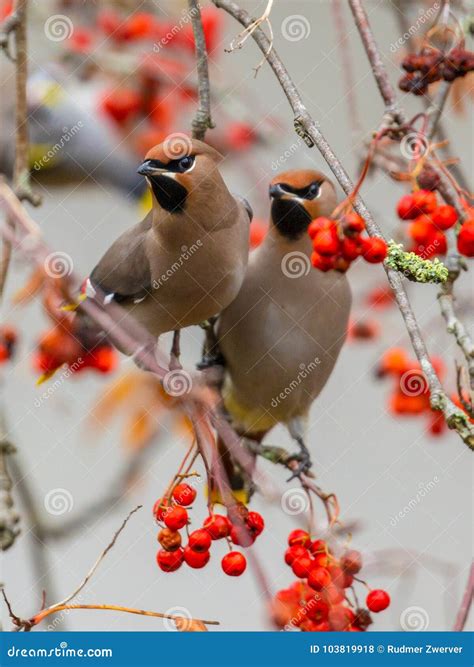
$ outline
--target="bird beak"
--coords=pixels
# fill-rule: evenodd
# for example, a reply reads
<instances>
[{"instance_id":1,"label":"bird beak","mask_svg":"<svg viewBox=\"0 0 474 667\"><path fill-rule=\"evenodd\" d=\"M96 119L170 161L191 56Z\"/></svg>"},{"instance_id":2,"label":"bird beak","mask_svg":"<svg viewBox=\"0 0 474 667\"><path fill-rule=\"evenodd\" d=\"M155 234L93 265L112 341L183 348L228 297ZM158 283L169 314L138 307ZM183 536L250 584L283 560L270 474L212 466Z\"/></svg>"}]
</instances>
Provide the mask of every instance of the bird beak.
<instances>
[{"instance_id":1,"label":"bird beak","mask_svg":"<svg viewBox=\"0 0 474 667\"><path fill-rule=\"evenodd\" d=\"M281 188L280 184L271 184L269 188L269 194L270 198L274 198L275 199L283 197L283 195L289 195Z\"/></svg>"},{"instance_id":2,"label":"bird beak","mask_svg":"<svg viewBox=\"0 0 474 667\"><path fill-rule=\"evenodd\" d=\"M167 169L163 167L159 167L155 164L153 164L151 160L145 160L140 166L137 170L137 174L138 173L145 176L150 176L168 173Z\"/></svg>"}]
</instances>

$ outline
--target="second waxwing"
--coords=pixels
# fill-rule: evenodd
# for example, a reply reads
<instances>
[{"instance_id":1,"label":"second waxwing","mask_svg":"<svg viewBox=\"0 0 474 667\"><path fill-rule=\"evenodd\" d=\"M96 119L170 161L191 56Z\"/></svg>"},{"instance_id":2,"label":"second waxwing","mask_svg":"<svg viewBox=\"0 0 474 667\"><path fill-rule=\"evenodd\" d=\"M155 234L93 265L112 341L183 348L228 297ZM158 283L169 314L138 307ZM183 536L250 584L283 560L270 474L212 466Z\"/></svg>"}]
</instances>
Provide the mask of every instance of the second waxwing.
<instances>
[{"instance_id":1,"label":"second waxwing","mask_svg":"<svg viewBox=\"0 0 474 667\"><path fill-rule=\"evenodd\" d=\"M274 178L269 189L271 201L271 222L268 234L262 244L251 253L245 278L238 297L223 311L218 322L217 339L226 367L223 389L224 404L232 423L240 434L259 442L278 423L284 424L301 449L295 457L300 463L297 472L306 471L311 463L305 443L305 433L310 407L328 381L346 337L351 301L350 287L345 275L335 271L323 273L311 267L310 259L312 247L307 231L310 221L320 216L329 216L337 204L336 193L332 182L321 173L313 170L300 170L283 173Z\"/></svg>"}]
</instances>

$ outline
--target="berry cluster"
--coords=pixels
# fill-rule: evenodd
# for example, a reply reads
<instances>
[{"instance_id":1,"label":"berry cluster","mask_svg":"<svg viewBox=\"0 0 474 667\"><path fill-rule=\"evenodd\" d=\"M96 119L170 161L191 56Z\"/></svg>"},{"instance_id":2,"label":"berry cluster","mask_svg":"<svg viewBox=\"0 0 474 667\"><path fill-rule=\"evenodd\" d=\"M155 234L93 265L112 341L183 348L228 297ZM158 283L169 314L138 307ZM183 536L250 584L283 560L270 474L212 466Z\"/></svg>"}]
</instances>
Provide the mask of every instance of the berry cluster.
<instances>
[{"instance_id":1,"label":"berry cluster","mask_svg":"<svg viewBox=\"0 0 474 667\"><path fill-rule=\"evenodd\" d=\"M117 353L110 345L103 343L89 350L81 345L73 330L64 325L57 325L43 335L38 344L34 359L34 367L43 374L49 376L62 366L66 366L69 372L75 374L84 370L89 369L105 374L112 372L116 367L118 362Z\"/></svg>"},{"instance_id":2,"label":"berry cluster","mask_svg":"<svg viewBox=\"0 0 474 667\"><path fill-rule=\"evenodd\" d=\"M446 239L444 232L455 226L458 221L458 215L453 206L438 204L436 193L430 190L424 189L415 191L409 194L402 196L397 205L398 216L405 221L410 221L409 234L414 243L413 252L427 259L435 255L442 255L446 253ZM472 209L467 208L469 218L460 227L457 242L459 252L468 257L474 257L474 219Z\"/></svg>"},{"instance_id":3,"label":"berry cluster","mask_svg":"<svg viewBox=\"0 0 474 667\"><path fill-rule=\"evenodd\" d=\"M245 557L241 552L233 550L233 544L244 548L250 546L262 532L264 528L264 520L260 514L249 510L242 504L237 504L228 509L228 515L210 514L204 521L201 527L189 533L189 514L187 509L196 499L196 490L188 484L181 482L174 487L170 496L158 499L153 507L153 514L157 522L163 526L157 536L161 547L156 557L159 568L166 572L174 572L184 563L195 569L203 568L209 561L212 542L225 538L231 550L221 560L222 571L229 576L241 576L248 565ZM184 547L180 531L186 529L187 543Z\"/></svg>"},{"instance_id":4,"label":"berry cluster","mask_svg":"<svg viewBox=\"0 0 474 667\"><path fill-rule=\"evenodd\" d=\"M458 219L457 211L451 205L438 205L436 193L429 190L418 190L401 197L397 205L397 212L400 219L411 222L408 232L414 244L412 251L426 259L430 258L436 255L442 255L446 253L446 238L443 232L455 225Z\"/></svg>"},{"instance_id":5,"label":"berry cluster","mask_svg":"<svg viewBox=\"0 0 474 667\"><path fill-rule=\"evenodd\" d=\"M366 598L366 608L359 608L354 594L355 605L348 596L348 589L353 589L354 581L360 581L356 576L362 568L362 558L360 552L353 550L345 551L339 558L331 551L326 541L321 539L312 540L308 532L299 529L291 532L288 537L288 548L285 553L285 561L291 568L298 580L288 587L277 593L272 604L272 613L275 624L280 628L289 629L297 628L302 631L365 631L372 622L370 612L381 612L389 606L390 600L388 593L383 590L370 590Z\"/></svg>"},{"instance_id":6,"label":"berry cluster","mask_svg":"<svg viewBox=\"0 0 474 667\"><path fill-rule=\"evenodd\" d=\"M376 372L378 378L393 377L393 383L392 392L389 398L389 410L395 415L402 415L406 417L427 415L428 419L428 432L434 436L441 435L446 427L443 415L439 412L432 410L430 403L430 394L427 380L418 362L410 358L405 350L401 348L391 348L384 353L378 365ZM438 357L432 357L431 361L439 377L442 378L444 374L444 362Z\"/></svg>"},{"instance_id":7,"label":"berry cluster","mask_svg":"<svg viewBox=\"0 0 474 667\"><path fill-rule=\"evenodd\" d=\"M474 70L474 54L462 48L456 47L445 54L438 50L427 48L422 49L420 53L407 55L402 62L402 67L408 73L400 79L399 84L400 89L405 92L410 92L416 95L426 94L429 84L443 79L450 82L459 77L463 77L469 72Z\"/></svg>"},{"instance_id":8,"label":"berry cluster","mask_svg":"<svg viewBox=\"0 0 474 667\"><path fill-rule=\"evenodd\" d=\"M345 274L352 262L361 256L369 263L381 263L387 255L387 246L384 240L378 237L362 237L365 227L365 223L362 217L353 212L347 214L339 221L324 217L320 217L312 221L309 226L308 232L313 244L313 251L311 260L314 267L324 272L334 269Z\"/></svg>"}]
</instances>

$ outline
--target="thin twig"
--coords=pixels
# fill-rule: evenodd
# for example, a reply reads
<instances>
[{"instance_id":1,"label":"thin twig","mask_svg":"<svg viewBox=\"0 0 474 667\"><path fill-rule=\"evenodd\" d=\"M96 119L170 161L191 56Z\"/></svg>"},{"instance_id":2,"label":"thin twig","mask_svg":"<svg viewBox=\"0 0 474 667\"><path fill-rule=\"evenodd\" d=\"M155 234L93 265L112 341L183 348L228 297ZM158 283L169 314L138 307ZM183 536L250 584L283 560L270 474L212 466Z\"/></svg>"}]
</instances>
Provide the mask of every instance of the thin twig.
<instances>
[{"instance_id":1,"label":"thin twig","mask_svg":"<svg viewBox=\"0 0 474 667\"><path fill-rule=\"evenodd\" d=\"M99 556L83 580L76 589L63 600L48 607L44 612L66 604L78 595L81 590L85 587L95 572L102 561L108 553L114 546L120 534L121 534L132 515L138 511L143 506L139 505L129 512L119 528L115 533L111 541Z\"/></svg>"},{"instance_id":2,"label":"thin twig","mask_svg":"<svg viewBox=\"0 0 474 667\"><path fill-rule=\"evenodd\" d=\"M474 593L474 563L472 563L470 568L467 582L465 590L453 629L453 631L461 632L464 628L472 605Z\"/></svg>"},{"instance_id":3,"label":"thin twig","mask_svg":"<svg viewBox=\"0 0 474 667\"><path fill-rule=\"evenodd\" d=\"M202 22L199 0L188 0L195 43L196 63L198 78L198 106L192 124L192 129L193 137L199 140L204 140L207 129L212 129L214 125L211 114L210 89L207 48Z\"/></svg>"}]
</instances>

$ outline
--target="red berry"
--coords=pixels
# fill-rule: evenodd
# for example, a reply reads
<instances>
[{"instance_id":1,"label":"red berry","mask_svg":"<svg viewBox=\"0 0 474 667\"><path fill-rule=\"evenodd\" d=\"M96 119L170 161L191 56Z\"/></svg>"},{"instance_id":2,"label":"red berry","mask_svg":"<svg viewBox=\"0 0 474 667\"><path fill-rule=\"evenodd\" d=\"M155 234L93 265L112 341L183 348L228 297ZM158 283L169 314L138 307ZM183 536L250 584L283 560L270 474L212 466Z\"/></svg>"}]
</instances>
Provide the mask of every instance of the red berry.
<instances>
[{"instance_id":1,"label":"red berry","mask_svg":"<svg viewBox=\"0 0 474 667\"><path fill-rule=\"evenodd\" d=\"M415 213L414 204L414 200L412 194L408 194L401 197L397 205L397 213L399 217L403 220L410 220L415 218L417 214Z\"/></svg>"},{"instance_id":2,"label":"red berry","mask_svg":"<svg viewBox=\"0 0 474 667\"><path fill-rule=\"evenodd\" d=\"M215 540L227 537L229 534L232 527L231 523L227 517L223 515L213 514L206 518L202 526L210 533L211 539Z\"/></svg>"},{"instance_id":3,"label":"red berry","mask_svg":"<svg viewBox=\"0 0 474 667\"><path fill-rule=\"evenodd\" d=\"M264 522L263 518L259 513L254 511L250 511L247 516L246 523L249 529L257 536L263 532L264 528Z\"/></svg>"},{"instance_id":4,"label":"red berry","mask_svg":"<svg viewBox=\"0 0 474 667\"><path fill-rule=\"evenodd\" d=\"M313 597L306 603L305 610L308 617L311 620L318 623L327 619L328 617L329 607L327 603L322 600Z\"/></svg>"},{"instance_id":5,"label":"red berry","mask_svg":"<svg viewBox=\"0 0 474 667\"><path fill-rule=\"evenodd\" d=\"M313 267L323 272L326 272L335 268L335 257L324 257L316 252L312 252L311 256L311 260Z\"/></svg>"},{"instance_id":6,"label":"red berry","mask_svg":"<svg viewBox=\"0 0 474 667\"><path fill-rule=\"evenodd\" d=\"M326 568L330 565L332 560L330 556L325 552L319 552L314 556L314 560L315 564L316 565L320 567Z\"/></svg>"},{"instance_id":7,"label":"red berry","mask_svg":"<svg viewBox=\"0 0 474 667\"><path fill-rule=\"evenodd\" d=\"M288 536L288 545L293 546L297 545L300 546L309 547L311 543L311 539L309 534L305 531L300 529L292 530Z\"/></svg>"},{"instance_id":8,"label":"red berry","mask_svg":"<svg viewBox=\"0 0 474 667\"><path fill-rule=\"evenodd\" d=\"M468 219L462 226L459 232L457 241L457 245L459 252L465 256L470 257L474 257L474 219Z\"/></svg>"},{"instance_id":9,"label":"red berry","mask_svg":"<svg viewBox=\"0 0 474 667\"><path fill-rule=\"evenodd\" d=\"M332 257L337 254L340 246L340 242L338 237L336 231L331 229L332 230L324 230L317 233L313 240L313 248L315 252L324 257Z\"/></svg>"},{"instance_id":10,"label":"red berry","mask_svg":"<svg viewBox=\"0 0 474 667\"><path fill-rule=\"evenodd\" d=\"M437 202L436 195L434 192L427 190L418 190L412 194L414 208L417 214L418 215L422 213L431 214L437 207Z\"/></svg>"},{"instance_id":11,"label":"red berry","mask_svg":"<svg viewBox=\"0 0 474 667\"><path fill-rule=\"evenodd\" d=\"M171 530L165 527L160 532L158 535L158 540L163 549L167 551L173 551L177 549L181 546L181 535L176 531Z\"/></svg>"},{"instance_id":12,"label":"red berry","mask_svg":"<svg viewBox=\"0 0 474 667\"><path fill-rule=\"evenodd\" d=\"M326 540L318 539L312 542L309 548L311 553L314 555L321 553L326 553L327 549L327 545L325 541Z\"/></svg>"},{"instance_id":13,"label":"red berry","mask_svg":"<svg viewBox=\"0 0 474 667\"><path fill-rule=\"evenodd\" d=\"M304 578L308 577L309 572L314 565L313 559L307 554L298 557L294 559L291 566L293 571L296 576L300 578Z\"/></svg>"},{"instance_id":14,"label":"red berry","mask_svg":"<svg viewBox=\"0 0 474 667\"><path fill-rule=\"evenodd\" d=\"M356 241L352 239L348 238L344 238L341 244L341 253L344 258L349 261L353 261L360 255L361 251L361 245Z\"/></svg>"},{"instance_id":15,"label":"red berry","mask_svg":"<svg viewBox=\"0 0 474 667\"><path fill-rule=\"evenodd\" d=\"M173 499L180 505L187 506L192 504L196 497L196 490L188 484L184 483L179 483L174 489L172 495Z\"/></svg>"},{"instance_id":16,"label":"red berry","mask_svg":"<svg viewBox=\"0 0 474 667\"><path fill-rule=\"evenodd\" d=\"M184 559L187 564L191 567L195 569L199 569L205 566L208 562L210 558L210 553L208 550L202 551L196 551L188 545L184 550Z\"/></svg>"},{"instance_id":17,"label":"red berry","mask_svg":"<svg viewBox=\"0 0 474 667\"><path fill-rule=\"evenodd\" d=\"M355 619L355 615L350 608L346 607L342 605L336 605L329 610L328 619L330 627L332 631L342 631L347 630L352 623Z\"/></svg>"},{"instance_id":18,"label":"red berry","mask_svg":"<svg viewBox=\"0 0 474 667\"><path fill-rule=\"evenodd\" d=\"M162 550L158 551L156 558L158 565L163 571L168 572L172 572L178 569L181 565L183 561L184 556L184 552L182 548L180 548L174 551L168 551Z\"/></svg>"},{"instance_id":19,"label":"red berry","mask_svg":"<svg viewBox=\"0 0 474 667\"><path fill-rule=\"evenodd\" d=\"M182 528L187 524L188 520L188 513L184 508L179 506L174 506L164 517L164 522L166 526L172 530L178 530Z\"/></svg>"},{"instance_id":20,"label":"red berry","mask_svg":"<svg viewBox=\"0 0 474 667\"><path fill-rule=\"evenodd\" d=\"M344 588L344 576L345 578L344 572L339 566L332 564L328 568L328 569L333 583L340 588Z\"/></svg>"},{"instance_id":21,"label":"red berry","mask_svg":"<svg viewBox=\"0 0 474 667\"><path fill-rule=\"evenodd\" d=\"M344 598L344 594L340 588L331 583L323 591L323 595L325 600L330 606L339 604L339 603L343 602Z\"/></svg>"},{"instance_id":22,"label":"red berry","mask_svg":"<svg viewBox=\"0 0 474 667\"><path fill-rule=\"evenodd\" d=\"M247 564L245 557L240 552L232 551L222 558L221 565L223 570L226 575L230 576L239 576L245 571Z\"/></svg>"},{"instance_id":23,"label":"red berry","mask_svg":"<svg viewBox=\"0 0 474 667\"><path fill-rule=\"evenodd\" d=\"M328 587L331 583L331 577L328 570L323 567L318 566L312 568L308 575L308 583L310 587L317 591L320 591Z\"/></svg>"},{"instance_id":24,"label":"red berry","mask_svg":"<svg viewBox=\"0 0 474 667\"><path fill-rule=\"evenodd\" d=\"M307 549L304 547L299 545L295 545L290 547L286 550L284 558L287 565L292 565L293 561L297 558L308 555Z\"/></svg>"},{"instance_id":25,"label":"red berry","mask_svg":"<svg viewBox=\"0 0 474 667\"><path fill-rule=\"evenodd\" d=\"M330 230L335 228L335 222L329 218L323 217L318 217L310 223L308 229L308 233L311 239L314 239L317 234L321 231L326 230Z\"/></svg>"},{"instance_id":26,"label":"red berry","mask_svg":"<svg viewBox=\"0 0 474 667\"><path fill-rule=\"evenodd\" d=\"M313 630L316 632L328 632L330 631L330 627L328 622L326 621L322 621L322 622L315 624Z\"/></svg>"},{"instance_id":27,"label":"red berry","mask_svg":"<svg viewBox=\"0 0 474 667\"><path fill-rule=\"evenodd\" d=\"M436 231L430 217L423 215L418 217L410 224L408 232L411 238L417 243L426 246L433 242Z\"/></svg>"},{"instance_id":28,"label":"red berry","mask_svg":"<svg viewBox=\"0 0 474 667\"><path fill-rule=\"evenodd\" d=\"M189 536L188 544L190 548L196 551L201 552L208 551L211 546L211 538L208 532L204 529L199 529L192 532Z\"/></svg>"},{"instance_id":29,"label":"red berry","mask_svg":"<svg viewBox=\"0 0 474 667\"><path fill-rule=\"evenodd\" d=\"M364 239L362 249L362 254L365 260L370 263L379 263L383 261L387 255L387 246L386 242L382 239L378 237L374 237L372 238Z\"/></svg>"},{"instance_id":30,"label":"red berry","mask_svg":"<svg viewBox=\"0 0 474 667\"><path fill-rule=\"evenodd\" d=\"M381 589L377 589L369 592L366 599L366 603L369 610L376 613L382 611L388 607L390 603L390 598L387 592Z\"/></svg>"},{"instance_id":31,"label":"red berry","mask_svg":"<svg viewBox=\"0 0 474 667\"><path fill-rule=\"evenodd\" d=\"M173 507L169 500L164 498L159 498L155 503L153 507L153 515L157 521L163 521L165 516Z\"/></svg>"},{"instance_id":32,"label":"red berry","mask_svg":"<svg viewBox=\"0 0 474 667\"><path fill-rule=\"evenodd\" d=\"M345 233L349 232L349 234L360 234L365 228L365 221L361 216L354 212L345 215L343 223L343 228Z\"/></svg>"},{"instance_id":33,"label":"red berry","mask_svg":"<svg viewBox=\"0 0 474 667\"><path fill-rule=\"evenodd\" d=\"M353 550L349 550L342 556L340 560L340 564L342 569L349 574L353 575L358 573L362 567L362 557L359 551Z\"/></svg>"},{"instance_id":34,"label":"red berry","mask_svg":"<svg viewBox=\"0 0 474 667\"><path fill-rule=\"evenodd\" d=\"M256 538L256 534L250 531L247 527L243 526L232 526L230 533L230 537L233 543L243 547L247 547L253 544Z\"/></svg>"},{"instance_id":35,"label":"red berry","mask_svg":"<svg viewBox=\"0 0 474 667\"><path fill-rule=\"evenodd\" d=\"M449 205L443 205L436 208L432 215L433 224L439 229L444 231L450 228L455 225L458 219L458 215L455 208Z\"/></svg>"}]
</instances>

